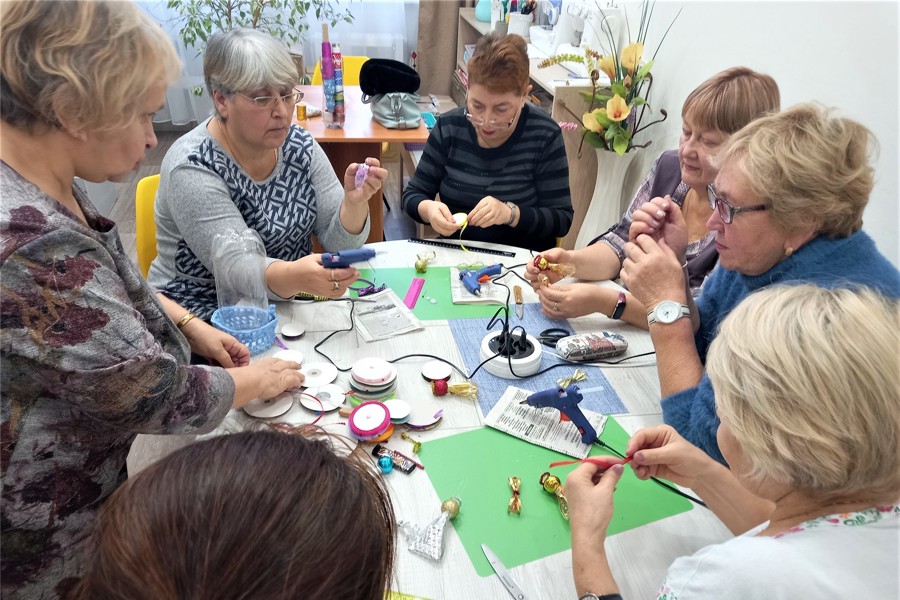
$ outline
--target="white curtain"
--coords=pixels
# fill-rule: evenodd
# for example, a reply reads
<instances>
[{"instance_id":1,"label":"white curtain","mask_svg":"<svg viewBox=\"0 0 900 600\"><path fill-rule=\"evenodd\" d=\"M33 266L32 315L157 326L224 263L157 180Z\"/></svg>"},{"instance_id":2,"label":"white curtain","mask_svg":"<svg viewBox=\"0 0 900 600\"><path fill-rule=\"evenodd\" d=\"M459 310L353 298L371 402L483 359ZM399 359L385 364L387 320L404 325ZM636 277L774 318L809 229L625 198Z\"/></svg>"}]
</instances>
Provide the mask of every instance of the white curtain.
<instances>
[{"instance_id":1,"label":"white curtain","mask_svg":"<svg viewBox=\"0 0 900 600\"><path fill-rule=\"evenodd\" d=\"M373 58L389 58L409 63L418 36L418 0L336 0L332 3L339 9L348 9L354 18L352 24L340 23L329 29L330 41L341 43L341 50L344 55L363 55ZM165 0L137 0L137 4L157 21L168 33L182 58L183 68L182 78L168 88L165 108L157 113L155 122L170 122L177 126L201 121L211 114L212 105L206 92L199 96L191 92L193 88L204 86L201 55L196 48L185 48L178 37L178 12L167 8ZM321 24L311 15L307 17L309 28L305 33L302 48L306 69L310 73L321 56Z\"/></svg>"}]
</instances>

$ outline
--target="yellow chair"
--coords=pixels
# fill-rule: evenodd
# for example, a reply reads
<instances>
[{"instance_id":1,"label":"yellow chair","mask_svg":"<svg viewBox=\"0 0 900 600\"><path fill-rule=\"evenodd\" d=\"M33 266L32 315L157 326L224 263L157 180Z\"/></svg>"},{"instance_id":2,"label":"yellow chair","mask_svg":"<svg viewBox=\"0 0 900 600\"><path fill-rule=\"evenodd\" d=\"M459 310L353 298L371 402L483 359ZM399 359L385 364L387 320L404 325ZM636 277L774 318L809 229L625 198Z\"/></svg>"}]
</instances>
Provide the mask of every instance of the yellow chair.
<instances>
[{"instance_id":1,"label":"yellow chair","mask_svg":"<svg viewBox=\"0 0 900 600\"><path fill-rule=\"evenodd\" d=\"M343 63L343 84L349 86L359 86L359 75L362 64L367 61L370 57L362 56L345 56L342 57ZM323 84L321 70L321 61L317 61L311 81L312 85L319 85Z\"/></svg>"},{"instance_id":2,"label":"yellow chair","mask_svg":"<svg viewBox=\"0 0 900 600\"><path fill-rule=\"evenodd\" d=\"M151 264L157 253L156 227L154 206L156 193L159 185L160 176L159 174L142 178L137 184L135 204L136 216L136 245L138 262L142 275L146 278Z\"/></svg>"}]
</instances>

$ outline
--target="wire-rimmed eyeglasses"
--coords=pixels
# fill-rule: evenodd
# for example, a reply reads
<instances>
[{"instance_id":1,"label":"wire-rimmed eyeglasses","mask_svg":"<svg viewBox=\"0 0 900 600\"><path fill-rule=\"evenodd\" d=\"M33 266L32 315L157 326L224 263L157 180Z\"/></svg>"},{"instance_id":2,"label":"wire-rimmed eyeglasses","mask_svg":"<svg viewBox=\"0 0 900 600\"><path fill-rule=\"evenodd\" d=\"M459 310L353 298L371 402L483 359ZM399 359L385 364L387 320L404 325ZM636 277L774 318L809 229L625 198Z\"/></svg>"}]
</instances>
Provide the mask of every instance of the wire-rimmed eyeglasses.
<instances>
[{"instance_id":1,"label":"wire-rimmed eyeglasses","mask_svg":"<svg viewBox=\"0 0 900 600\"><path fill-rule=\"evenodd\" d=\"M488 122L482 117L477 116L471 113L468 108L468 98L467 100L465 114L466 119L470 121L475 126L479 128L483 128L487 125L488 129L506 129L510 128L516 119L522 107L521 103L518 109L511 119L507 120L502 120L492 119Z\"/></svg>"},{"instance_id":2,"label":"wire-rimmed eyeglasses","mask_svg":"<svg viewBox=\"0 0 900 600\"><path fill-rule=\"evenodd\" d=\"M304 93L296 90L288 94L280 96L267 96L251 97L236 91L236 94L245 98L251 101L255 107L262 109L270 109L274 108L279 100L284 103L293 106L300 102L304 98Z\"/></svg>"},{"instance_id":3,"label":"wire-rimmed eyeglasses","mask_svg":"<svg viewBox=\"0 0 900 600\"><path fill-rule=\"evenodd\" d=\"M761 204L745 207L735 207L726 200L717 195L712 184L707 184L707 190L708 200L711 207L718 212L718 213L724 224L731 224L735 214L746 212L756 212L768 210L767 204Z\"/></svg>"}]
</instances>

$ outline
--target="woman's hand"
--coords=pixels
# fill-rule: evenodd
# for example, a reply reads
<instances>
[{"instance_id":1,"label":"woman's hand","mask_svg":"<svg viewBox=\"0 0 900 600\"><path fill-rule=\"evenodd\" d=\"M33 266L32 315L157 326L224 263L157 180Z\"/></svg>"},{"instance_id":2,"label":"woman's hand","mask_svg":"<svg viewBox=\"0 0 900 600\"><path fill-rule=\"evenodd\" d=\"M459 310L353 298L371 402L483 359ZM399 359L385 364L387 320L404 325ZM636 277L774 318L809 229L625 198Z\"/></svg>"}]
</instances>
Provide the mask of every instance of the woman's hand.
<instances>
[{"instance_id":1,"label":"woman's hand","mask_svg":"<svg viewBox=\"0 0 900 600\"><path fill-rule=\"evenodd\" d=\"M458 231L460 227L453 218L446 204L432 200L425 200L420 203L418 208L419 214L423 221L428 224L439 234L443 236L450 236Z\"/></svg>"},{"instance_id":2,"label":"woman's hand","mask_svg":"<svg viewBox=\"0 0 900 600\"><path fill-rule=\"evenodd\" d=\"M192 318L181 330L189 342L191 351L196 354L208 359L214 363L226 368L245 366L250 363L250 353L247 347L232 336L212 326L198 318Z\"/></svg>"},{"instance_id":3,"label":"woman's hand","mask_svg":"<svg viewBox=\"0 0 900 600\"><path fill-rule=\"evenodd\" d=\"M296 283L297 290L313 295L334 298L340 297L345 293L348 286L353 284L361 275L355 267L339 268L326 268L322 265L321 254L310 254L293 262L296 267L293 279Z\"/></svg>"},{"instance_id":4,"label":"woman's hand","mask_svg":"<svg viewBox=\"0 0 900 600\"><path fill-rule=\"evenodd\" d=\"M680 264L684 264L688 239L688 228L680 209L678 205L668 195L664 197L657 197L646 203L634 212L632 216L632 223L629 230L629 239L633 242L641 235L648 235L656 241L664 240L666 244L676 255Z\"/></svg>"},{"instance_id":5,"label":"woman's hand","mask_svg":"<svg viewBox=\"0 0 900 600\"><path fill-rule=\"evenodd\" d=\"M639 479L645 480L651 477L660 477L686 487L693 488L697 479L718 464L701 450L684 439L671 426L663 425L640 430L629 440L626 450L626 456L632 456L632 468Z\"/></svg>"},{"instance_id":6,"label":"woman's hand","mask_svg":"<svg viewBox=\"0 0 900 600\"><path fill-rule=\"evenodd\" d=\"M480 200L476 206L468 213L467 218L468 225L481 228L484 228L496 225L506 225L510 220L512 213L512 209L505 203L492 196L486 196Z\"/></svg>"},{"instance_id":7,"label":"woman's hand","mask_svg":"<svg viewBox=\"0 0 900 600\"><path fill-rule=\"evenodd\" d=\"M573 530L578 529L582 532L605 539L607 528L613 515L613 493L624 469L622 464L616 464L608 468L589 462L584 462L569 474L565 481L564 490L568 502L570 521Z\"/></svg>"},{"instance_id":8,"label":"woman's hand","mask_svg":"<svg viewBox=\"0 0 900 600\"><path fill-rule=\"evenodd\" d=\"M545 283L540 276L545 275L549 283L554 283L562 279L561 275L549 269L541 270L535 265L533 260L526 262L525 278L531 282L533 289L537 290ZM539 254L550 263L567 263L574 264L575 261L574 252L557 247L553 247Z\"/></svg>"},{"instance_id":9,"label":"woman's hand","mask_svg":"<svg viewBox=\"0 0 900 600\"><path fill-rule=\"evenodd\" d=\"M299 388L304 380L304 375L300 372L301 364L291 361L287 361L275 358L264 358L244 367L227 370L235 382L235 399L232 406L237 408L256 398L265 399L274 397L289 389Z\"/></svg>"},{"instance_id":10,"label":"woman's hand","mask_svg":"<svg viewBox=\"0 0 900 600\"><path fill-rule=\"evenodd\" d=\"M536 290L540 299L543 313L551 318L557 319L579 317L601 310L601 302L604 289L593 284L581 283L565 285L542 286ZM617 298L617 292L610 291Z\"/></svg>"},{"instance_id":11,"label":"woman's hand","mask_svg":"<svg viewBox=\"0 0 900 600\"><path fill-rule=\"evenodd\" d=\"M388 171L380 166L380 162L376 159L370 157L365 159L365 164L369 166L368 173L361 188L357 189L355 181L357 172L360 166L358 163L352 163L347 167L344 177L345 200L351 207L358 207L363 205L367 205L369 199L382 187L388 176Z\"/></svg>"},{"instance_id":12,"label":"woman's hand","mask_svg":"<svg viewBox=\"0 0 900 600\"><path fill-rule=\"evenodd\" d=\"M624 247L626 258L623 262L621 277L622 281L634 297L650 310L663 300L685 301L685 278L681 264L675 254L667 245L664 239L657 241L648 235L641 234L635 241L626 243Z\"/></svg>"}]
</instances>

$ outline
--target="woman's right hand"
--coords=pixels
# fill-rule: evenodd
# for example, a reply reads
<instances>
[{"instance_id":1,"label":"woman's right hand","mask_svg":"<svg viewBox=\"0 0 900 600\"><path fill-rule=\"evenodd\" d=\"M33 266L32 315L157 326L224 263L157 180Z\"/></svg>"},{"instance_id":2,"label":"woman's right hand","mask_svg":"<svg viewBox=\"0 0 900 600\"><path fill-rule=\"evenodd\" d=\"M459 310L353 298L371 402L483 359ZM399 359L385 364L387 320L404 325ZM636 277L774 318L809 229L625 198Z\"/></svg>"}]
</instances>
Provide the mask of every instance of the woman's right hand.
<instances>
[{"instance_id":1,"label":"woman's right hand","mask_svg":"<svg viewBox=\"0 0 900 600\"><path fill-rule=\"evenodd\" d=\"M534 263L533 259L526 263L525 278L531 282L533 289L537 290L544 285L545 282L541 276L546 276L547 280L546 283L555 283L564 277L550 269L540 270ZM550 263L569 263L574 264L575 260L573 252L559 247L553 247L539 254Z\"/></svg>"},{"instance_id":2,"label":"woman's right hand","mask_svg":"<svg viewBox=\"0 0 900 600\"><path fill-rule=\"evenodd\" d=\"M340 297L346 292L347 288L360 278L360 272L354 267L340 268L325 268L322 263L320 254L310 254L293 262L298 267L295 278L297 290L313 295L334 298Z\"/></svg>"},{"instance_id":3,"label":"woman's right hand","mask_svg":"<svg viewBox=\"0 0 900 600\"><path fill-rule=\"evenodd\" d=\"M265 399L274 397L289 389L299 388L305 379L300 371L301 365L295 362L272 358L265 358L254 362L247 366L227 369L235 383L235 399L232 407L237 408L256 398Z\"/></svg>"},{"instance_id":4,"label":"woman's right hand","mask_svg":"<svg viewBox=\"0 0 900 600\"><path fill-rule=\"evenodd\" d=\"M696 480L711 467L717 467L717 463L701 450L684 439L671 426L662 425L640 430L629 440L626 450L626 456L632 457L631 466L638 478L644 480L653 477L659 477L692 489Z\"/></svg>"},{"instance_id":5,"label":"woman's right hand","mask_svg":"<svg viewBox=\"0 0 900 600\"><path fill-rule=\"evenodd\" d=\"M458 231L460 227L453 218L446 204L432 200L423 200L418 207L420 217L434 229L439 234L443 236L450 236Z\"/></svg>"},{"instance_id":6,"label":"woman's right hand","mask_svg":"<svg viewBox=\"0 0 900 600\"><path fill-rule=\"evenodd\" d=\"M657 197L644 204L632 214L632 223L629 230L629 240L633 242L642 234L648 235L658 242L663 239L668 247L676 254L680 263L684 264L688 240L688 230L686 222L678 205L668 195L664 197Z\"/></svg>"}]
</instances>

